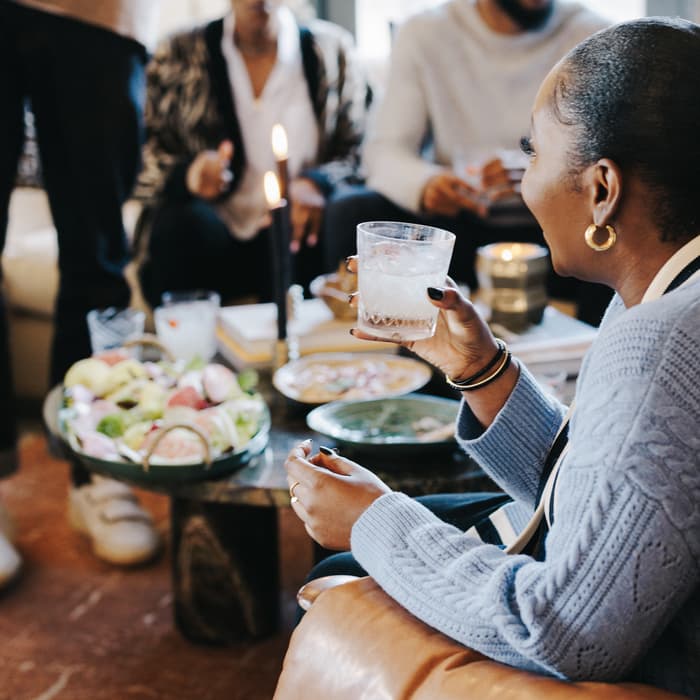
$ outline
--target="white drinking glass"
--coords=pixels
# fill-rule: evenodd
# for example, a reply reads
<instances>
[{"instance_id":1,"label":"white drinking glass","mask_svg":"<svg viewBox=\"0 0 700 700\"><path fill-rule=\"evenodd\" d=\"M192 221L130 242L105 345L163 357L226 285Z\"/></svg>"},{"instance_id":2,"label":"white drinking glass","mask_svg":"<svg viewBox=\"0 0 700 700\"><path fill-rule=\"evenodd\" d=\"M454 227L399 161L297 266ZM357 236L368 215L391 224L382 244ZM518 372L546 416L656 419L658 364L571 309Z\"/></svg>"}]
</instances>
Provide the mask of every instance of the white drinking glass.
<instances>
[{"instance_id":1,"label":"white drinking glass","mask_svg":"<svg viewBox=\"0 0 700 700\"><path fill-rule=\"evenodd\" d=\"M188 361L197 358L208 362L216 353L217 348L216 335L216 328L220 304L220 297L216 292L204 290L177 292L167 292L162 295L162 305L154 310L154 321L158 337L176 358Z\"/></svg>"},{"instance_id":2,"label":"white drinking glass","mask_svg":"<svg viewBox=\"0 0 700 700\"><path fill-rule=\"evenodd\" d=\"M402 341L418 340L432 336L435 331L438 309L429 302L427 287L444 287L456 236L448 231L424 225L395 222L365 222L357 226L359 312L358 310L358 326L361 330L376 337Z\"/></svg>"}]
</instances>

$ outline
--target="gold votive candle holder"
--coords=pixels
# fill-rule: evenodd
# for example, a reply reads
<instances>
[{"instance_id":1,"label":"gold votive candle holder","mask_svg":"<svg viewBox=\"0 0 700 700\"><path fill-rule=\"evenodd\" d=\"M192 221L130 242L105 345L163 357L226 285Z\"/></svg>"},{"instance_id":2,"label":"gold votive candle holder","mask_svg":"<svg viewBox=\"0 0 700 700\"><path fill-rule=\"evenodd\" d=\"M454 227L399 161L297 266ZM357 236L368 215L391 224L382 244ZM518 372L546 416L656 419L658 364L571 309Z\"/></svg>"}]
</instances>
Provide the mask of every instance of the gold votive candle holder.
<instances>
[{"instance_id":1,"label":"gold votive candle holder","mask_svg":"<svg viewBox=\"0 0 700 700\"><path fill-rule=\"evenodd\" d=\"M540 323L547 304L546 282L550 267L548 250L543 246L531 243L501 242L477 248L476 270L480 288L484 300L491 310L491 322L497 323L514 332L521 332L529 326Z\"/></svg>"}]
</instances>

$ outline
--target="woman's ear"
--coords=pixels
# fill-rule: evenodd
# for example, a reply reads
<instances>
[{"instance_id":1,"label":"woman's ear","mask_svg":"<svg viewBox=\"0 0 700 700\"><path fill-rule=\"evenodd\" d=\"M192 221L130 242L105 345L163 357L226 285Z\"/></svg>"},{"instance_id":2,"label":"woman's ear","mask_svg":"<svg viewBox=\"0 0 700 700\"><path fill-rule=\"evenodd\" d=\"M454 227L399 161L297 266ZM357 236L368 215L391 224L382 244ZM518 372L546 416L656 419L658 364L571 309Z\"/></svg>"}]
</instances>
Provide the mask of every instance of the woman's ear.
<instances>
[{"instance_id":1,"label":"woman's ear","mask_svg":"<svg viewBox=\"0 0 700 700\"><path fill-rule=\"evenodd\" d=\"M614 220L621 199L622 187L622 174L618 165L610 159L604 158L599 160L589 168L588 187L590 194L590 200L593 222L596 226L602 227L610 223Z\"/></svg>"}]
</instances>

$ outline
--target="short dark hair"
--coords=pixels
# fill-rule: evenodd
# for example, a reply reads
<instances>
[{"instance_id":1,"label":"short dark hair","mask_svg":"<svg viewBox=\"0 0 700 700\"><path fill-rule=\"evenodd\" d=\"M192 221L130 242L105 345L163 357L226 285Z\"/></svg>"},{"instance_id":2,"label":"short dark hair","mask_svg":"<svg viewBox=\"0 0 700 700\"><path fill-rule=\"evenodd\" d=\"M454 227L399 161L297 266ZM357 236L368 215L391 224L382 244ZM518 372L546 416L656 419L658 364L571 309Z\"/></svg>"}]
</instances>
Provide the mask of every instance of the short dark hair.
<instances>
[{"instance_id":1,"label":"short dark hair","mask_svg":"<svg viewBox=\"0 0 700 700\"><path fill-rule=\"evenodd\" d=\"M625 172L634 172L651 188L655 223L662 229L662 240L686 240L700 232L700 26L686 20L650 17L619 24L598 32L579 44L562 60L553 93L553 112L559 121L574 128L577 135L570 155L572 174L602 158L610 158Z\"/></svg>"}]
</instances>

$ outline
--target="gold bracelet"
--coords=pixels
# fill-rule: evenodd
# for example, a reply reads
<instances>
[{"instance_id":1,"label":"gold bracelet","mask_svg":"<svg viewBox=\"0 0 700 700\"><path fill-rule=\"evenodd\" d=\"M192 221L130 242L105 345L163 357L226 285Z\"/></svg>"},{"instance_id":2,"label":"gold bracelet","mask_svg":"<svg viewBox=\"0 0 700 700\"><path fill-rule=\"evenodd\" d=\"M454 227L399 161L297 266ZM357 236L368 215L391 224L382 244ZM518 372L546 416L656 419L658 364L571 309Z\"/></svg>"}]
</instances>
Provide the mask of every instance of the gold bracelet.
<instances>
[{"instance_id":1,"label":"gold bracelet","mask_svg":"<svg viewBox=\"0 0 700 700\"><path fill-rule=\"evenodd\" d=\"M495 354L487 364L480 370L466 378L457 382L448 377L448 384L454 387L467 386L471 384L485 375L495 366L500 362L507 349L506 343L502 339L495 337L494 340L497 346L497 350Z\"/></svg>"},{"instance_id":2,"label":"gold bracelet","mask_svg":"<svg viewBox=\"0 0 700 700\"><path fill-rule=\"evenodd\" d=\"M510 364L512 356L509 350L506 350L501 361L496 369L488 376L475 382L455 382L447 375L444 376L448 385L460 391L472 391L481 388L494 381L504 373Z\"/></svg>"}]
</instances>

